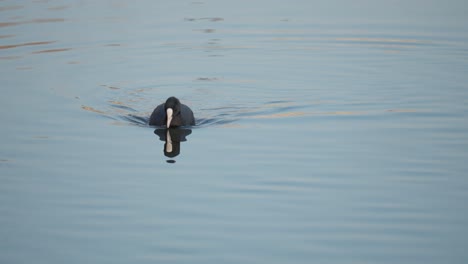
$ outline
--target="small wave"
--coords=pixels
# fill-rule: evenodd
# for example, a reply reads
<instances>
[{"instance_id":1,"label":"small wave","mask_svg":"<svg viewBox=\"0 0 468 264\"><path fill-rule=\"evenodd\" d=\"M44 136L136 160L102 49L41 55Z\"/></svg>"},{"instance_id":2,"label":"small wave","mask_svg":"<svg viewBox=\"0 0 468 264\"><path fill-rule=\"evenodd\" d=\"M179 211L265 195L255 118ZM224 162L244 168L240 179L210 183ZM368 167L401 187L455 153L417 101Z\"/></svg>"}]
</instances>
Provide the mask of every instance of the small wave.
<instances>
[{"instance_id":1,"label":"small wave","mask_svg":"<svg viewBox=\"0 0 468 264\"><path fill-rule=\"evenodd\" d=\"M129 114L127 115L119 116L119 120L120 119L127 122L132 125L147 127L149 122L149 117L145 117Z\"/></svg>"},{"instance_id":2,"label":"small wave","mask_svg":"<svg viewBox=\"0 0 468 264\"><path fill-rule=\"evenodd\" d=\"M203 127L219 125L226 125L232 123L233 123L239 119L234 119L216 118L199 118L201 119L196 119L196 127Z\"/></svg>"},{"instance_id":3,"label":"small wave","mask_svg":"<svg viewBox=\"0 0 468 264\"><path fill-rule=\"evenodd\" d=\"M127 106L120 102L112 102L112 104L110 106L118 109L132 112L137 112L137 110L136 110L131 107Z\"/></svg>"}]
</instances>

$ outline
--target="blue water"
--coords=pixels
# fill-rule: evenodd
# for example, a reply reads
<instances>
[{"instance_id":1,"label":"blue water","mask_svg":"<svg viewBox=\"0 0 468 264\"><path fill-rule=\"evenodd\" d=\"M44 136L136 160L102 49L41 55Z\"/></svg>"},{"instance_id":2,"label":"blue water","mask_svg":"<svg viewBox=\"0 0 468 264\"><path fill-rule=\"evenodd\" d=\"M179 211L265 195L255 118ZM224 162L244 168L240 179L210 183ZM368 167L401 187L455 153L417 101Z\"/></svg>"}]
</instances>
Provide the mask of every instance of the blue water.
<instances>
[{"instance_id":1,"label":"blue water","mask_svg":"<svg viewBox=\"0 0 468 264\"><path fill-rule=\"evenodd\" d=\"M4 1L0 1L0 79L2 84L0 102L0 263L425 263L468 263L468 227L468 87L468 5L463 1L208 1ZM145 125L151 112L169 96L176 96L195 111L197 126L170 131L174 152L167 154L167 131Z\"/></svg>"}]
</instances>

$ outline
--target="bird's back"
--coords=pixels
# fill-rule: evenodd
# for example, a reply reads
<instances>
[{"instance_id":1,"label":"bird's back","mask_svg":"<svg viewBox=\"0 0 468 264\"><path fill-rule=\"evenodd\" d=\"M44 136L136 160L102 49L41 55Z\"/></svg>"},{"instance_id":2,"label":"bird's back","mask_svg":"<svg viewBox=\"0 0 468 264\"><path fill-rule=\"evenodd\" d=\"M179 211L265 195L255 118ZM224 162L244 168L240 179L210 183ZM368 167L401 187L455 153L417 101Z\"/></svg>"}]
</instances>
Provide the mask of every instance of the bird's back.
<instances>
[{"instance_id":1,"label":"bird's back","mask_svg":"<svg viewBox=\"0 0 468 264\"><path fill-rule=\"evenodd\" d=\"M182 120L182 125L187 126L191 125L195 125L195 120L194 115L191 109L187 106L183 104L181 104L181 117L183 121Z\"/></svg>"},{"instance_id":2,"label":"bird's back","mask_svg":"<svg viewBox=\"0 0 468 264\"><path fill-rule=\"evenodd\" d=\"M183 104L180 104L180 114L172 118L171 126L188 126L195 125L195 120L194 115L191 109L187 106ZM149 125L154 126L162 126L166 125L166 117L165 104L159 104L154 110L150 117L149 121Z\"/></svg>"},{"instance_id":3,"label":"bird's back","mask_svg":"<svg viewBox=\"0 0 468 264\"><path fill-rule=\"evenodd\" d=\"M150 117L149 121L149 125L154 126L161 126L165 125L166 119L166 113L164 108L164 104L159 104L154 110Z\"/></svg>"}]
</instances>

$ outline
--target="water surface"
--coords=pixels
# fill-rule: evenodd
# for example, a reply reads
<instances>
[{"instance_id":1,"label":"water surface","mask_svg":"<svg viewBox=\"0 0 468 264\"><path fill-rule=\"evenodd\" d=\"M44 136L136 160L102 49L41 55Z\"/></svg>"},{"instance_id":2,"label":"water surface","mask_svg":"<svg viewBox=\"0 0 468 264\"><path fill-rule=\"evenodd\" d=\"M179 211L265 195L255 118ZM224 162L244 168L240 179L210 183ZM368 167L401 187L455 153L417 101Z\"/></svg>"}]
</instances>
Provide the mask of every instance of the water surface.
<instances>
[{"instance_id":1,"label":"water surface","mask_svg":"<svg viewBox=\"0 0 468 264\"><path fill-rule=\"evenodd\" d=\"M462 1L333 1L135 1L50 1L0 1L0 78L2 85L0 120L0 263L426 263L466 263L468 240L467 175L468 145L468 34L467 5ZM198 124L188 130L169 131L175 153L168 155L165 144L168 133L145 125L153 108L173 94L194 110Z\"/></svg>"}]
</instances>

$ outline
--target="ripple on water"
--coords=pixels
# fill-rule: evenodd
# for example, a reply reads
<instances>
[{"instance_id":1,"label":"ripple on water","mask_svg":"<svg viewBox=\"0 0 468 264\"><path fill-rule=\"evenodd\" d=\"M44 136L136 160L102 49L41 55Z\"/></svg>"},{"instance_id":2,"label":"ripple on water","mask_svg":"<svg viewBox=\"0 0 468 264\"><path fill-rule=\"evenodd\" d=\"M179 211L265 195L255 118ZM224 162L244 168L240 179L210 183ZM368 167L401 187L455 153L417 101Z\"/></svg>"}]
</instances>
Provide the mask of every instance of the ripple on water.
<instances>
[{"instance_id":1,"label":"ripple on water","mask_svg":"<svg viewBox=\"0 0 468 264\"><path fill-rule=\"evenodd\" d=\"M270 100L251 103L233 102L225 106L214 106L206 105L206 102L181 98L183 102L188 104L195 112L197 127L224 126L244 120L298 118L320 116L369 116L395 114L407 114L424 113L413 109L399 109L397 108L387 109L383 107L379 109L372 108L366 109L365 105L373 106L371 103L361 102L357 104L351 103L347 105L340 105L333 102L322 101L296 102L298 101L280 99L278 100ZM126 88L113 85L101 85L107 88L106 97L110 98L107 103L98 107L86 105L82 105L82 109L88 111L96 113L116 121L122 121L113 124L128 125L147 126L150 115L155 106L163 102L154 103L150 98L161 98L161 95L154 95L161 89L148 87L144 88Z\"/></svg>"}]
</instances>

